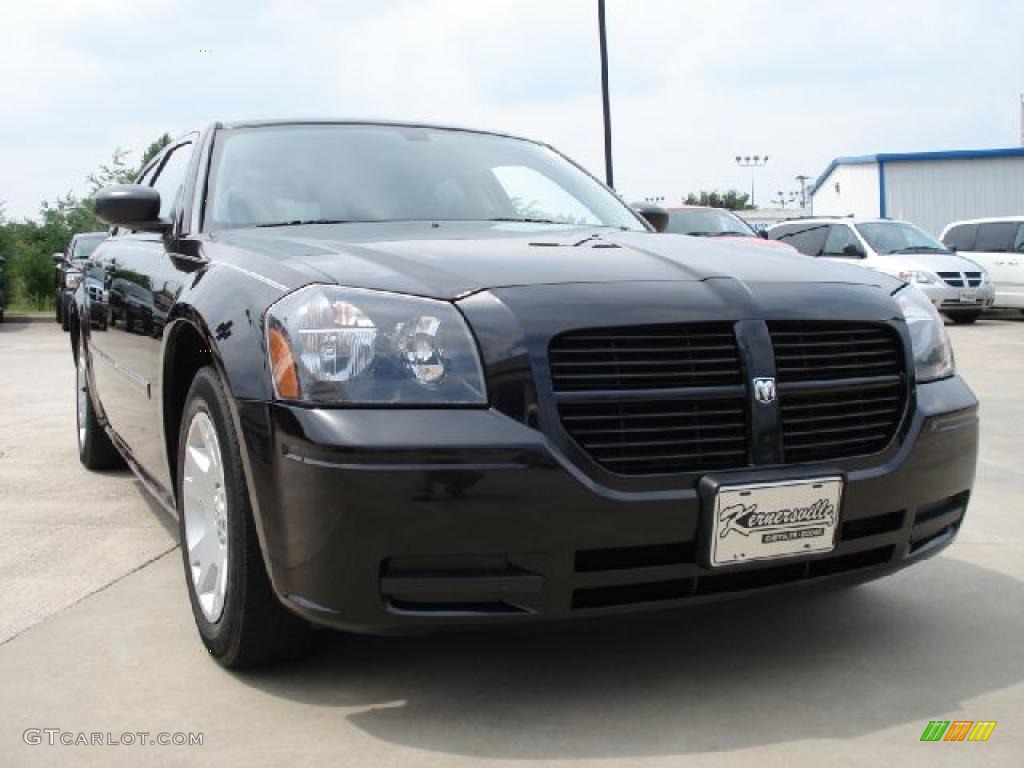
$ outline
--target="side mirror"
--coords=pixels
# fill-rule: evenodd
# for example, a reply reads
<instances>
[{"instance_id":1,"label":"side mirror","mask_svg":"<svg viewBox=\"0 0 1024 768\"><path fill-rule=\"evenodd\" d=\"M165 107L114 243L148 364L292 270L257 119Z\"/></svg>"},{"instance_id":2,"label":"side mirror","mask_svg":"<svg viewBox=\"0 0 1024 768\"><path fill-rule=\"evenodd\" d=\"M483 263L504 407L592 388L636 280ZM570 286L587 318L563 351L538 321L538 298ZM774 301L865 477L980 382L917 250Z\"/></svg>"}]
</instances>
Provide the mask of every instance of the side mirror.
<instances>
[{"instance_id":1,"label":"side mirror","mask_svg":"<svg viewBox=\"0 0 1024 768\"><path fill-rule=\"evenodd\" d=\"M64 253L58 252L52 254L52 260L54 264L59 265L63 263L65 259L64 258Z\"/></svg>"},{"instance_id":2,"label":"side mirror","mask_svg":"<svg viewBox=\"0 0 1024 768\"><path fill-rule=\"evenodd\" d=\"M856 258L866 258L866 253L857 245L850 243L844 246L842 253L845 256Z\"/></svg>"},{"instance_id":3,"label":"side mirror","mask_svg":"<svg viewBox=\"0 0 1024 768\"><path fill-rule=\"evenodd\" d=\"M947 246L950 252L953 253L957 253L958 251L958 246L954 245L949 245L951 246Z\"/></svg>"},{"instance_id":4,"label":"side mirror","mask_svg":"<svg viewBox=\"0 0 1024 768\"><path fill-rule=\"evenodd\" d=\"M656 232L663 233L668 229L669 219L668 211L659 206L646 203L633 203L632 208L654 228Z\"/></svg>"},{"instance_id":5,"label":"side mirror","mask_svg":"<svg viewBox=\"0 0 1024 768\"><path fill-rule=\"evenodd\" d=\"M95 215L108 224L135 230L158 232L166 232L170 227L170 223L159 218L160 204L160 194L154 188L142 185L129 184L109 186L102 189L97 193L95 200Z\"/></svg>"},{"instance_id":6,"label":"side mirror","mask_svg":"<svg viewBox=\"0 0 1024 768\"><path fill-rule=\"evenodd\" d=\"M765 239L769 239L768 234L766 229L760 229L762 230L757 230L757 234L760 238Z\"/></svg>"}]
</instances>

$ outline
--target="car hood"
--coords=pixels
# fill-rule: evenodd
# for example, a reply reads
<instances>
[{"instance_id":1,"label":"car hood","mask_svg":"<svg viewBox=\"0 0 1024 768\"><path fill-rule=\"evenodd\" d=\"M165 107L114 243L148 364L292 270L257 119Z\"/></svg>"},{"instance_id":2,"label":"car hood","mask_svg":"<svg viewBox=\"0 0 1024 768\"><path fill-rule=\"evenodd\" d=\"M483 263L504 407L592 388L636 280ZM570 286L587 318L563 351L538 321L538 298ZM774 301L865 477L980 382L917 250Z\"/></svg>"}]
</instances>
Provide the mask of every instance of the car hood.
<instances>
[{"instance_id":1,"label":"car hood","mask_svg":"<svg viewBox=\"0 0 1024 768\"><path fill-rule=\"evenodd\" d=\"M903 253L901 254L891 254L883 258L893 261L885 271L895 274L901 271L912 270L934 272L948 272L977 271L981 269L977 263L956 254L948 253Z\"/></svg>"},{"instance_id":2,"label":"car hood","mask_svg":"<svg viewBox=\"0 0 1024 768\"><path fill-rule=\"evenodd\" d=\"M892 292L900 283L880 273L858 267L814 260L789 249L774 249L747 238L725 240L605 229L508 224L487 225L450 223L412 222L408 223L319 225L221 231L210 236L212 246L253 254L293 268L296 286L318 279L354 287L391 291L438 298L454 299L491 288L570 283L697 281L713 278L732 278L747 283L843 283L878 286Z\"/></svg>"}]
</instances>

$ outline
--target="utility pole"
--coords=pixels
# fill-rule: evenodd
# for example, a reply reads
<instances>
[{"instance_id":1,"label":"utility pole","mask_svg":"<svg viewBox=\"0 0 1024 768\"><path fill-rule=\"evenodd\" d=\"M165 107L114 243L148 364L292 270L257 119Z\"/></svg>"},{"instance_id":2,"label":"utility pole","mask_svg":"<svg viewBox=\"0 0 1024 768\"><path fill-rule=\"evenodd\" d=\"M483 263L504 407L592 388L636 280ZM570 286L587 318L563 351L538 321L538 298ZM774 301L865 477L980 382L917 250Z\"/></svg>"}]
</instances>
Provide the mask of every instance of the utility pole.
<instances>
[{"instance_id":1,"label":"utility pole","mask_svg":"<svg viewBox=\"0 0 1024 768\"><path fill-rule=\"evenodd\" d=\"M735 158L736 163L741 167L747 167L751 168L751 185L750 204L752 208L756 207L755 200L754 171L758 168L764 167L769 159L767 155L762 157L758 155L748 156L741 156L737 155Z\"/></svg>"},{"instance_id":2,"label":"utility pole","mask_svg":"<svg viewBox=\"0 0 1024 768\"><path fill-rule=\"evenodd\" d=\"M598 0L598 13L601 68L601 80L603 104L604 140L606 175L606 182L608 186L614 189L614 181L612 161L612 142L608 66L607 36L605 10L605 0Z\"/></svg>"},{"instance_id":3,"label":"utility pole","mask_svg":"<svg viewBox=\"0 0 1024 768\"><path fill-rule=\"evenodd\" d=\"M806 194L806 186L811 177L804 175L799 175L794 179L800 184L800 191L799 195L800 199L800 208L805 210L807 201Z\"/></svg>"}]
</instances>

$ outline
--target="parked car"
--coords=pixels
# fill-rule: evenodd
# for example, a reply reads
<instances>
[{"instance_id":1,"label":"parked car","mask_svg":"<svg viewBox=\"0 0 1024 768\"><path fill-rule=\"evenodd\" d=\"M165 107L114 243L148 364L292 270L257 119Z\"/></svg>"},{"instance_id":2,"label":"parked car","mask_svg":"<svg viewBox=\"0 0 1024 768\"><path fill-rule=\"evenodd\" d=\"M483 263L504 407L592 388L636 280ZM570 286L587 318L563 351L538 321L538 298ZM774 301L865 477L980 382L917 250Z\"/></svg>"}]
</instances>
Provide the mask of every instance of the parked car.
<instances>
[{"instance_id":1,"label":"parked car","mask_svg":"<svg viewBox=\"0 0 1024 768\"><path fill-rule=\"evenodd\" d=\"M768 230L768 238L790 244L806 255L833 260L849 261L910 282L923 291L938 309L955 323L974 323L985 308L992 306L994 299L993 287L984 269L977 263L954 253L932 236L911 223L897 220L846 217L842 218L807 218L778 225Z\"/></svg>"},{"instance_id":2,"label":"parked car","mask_svg":"<svg viewBox=\"0 0 1024 768\"><path fill-rule=\"evenodd\" d=\"M260 664L299 652L314 625L364 632L400 632L461 625L510 625L687 605L786 585L857 582L890 573L942 551L957 535L973 485L978 442L976 398L955 370L949 341L936 309L918 290L882 273L714 239L658 235L603 184L545 144L501 134L409 124L269 121L217 124L173 142L146 167L136 184L106 188L96 195L96 213L117 229L95 252L93 261L151 291L164 316L151 335L119 322L98 334L88 321L91 297L79 289L72 318L80 459L93 470L127 461L156 499L179 518L185 582L199 635L212 656L229 668Z\"/></svg>"},{"instance_id":3,"label":"parked car","mask_svg":"<svg viewBox=\"0 0 1024 768\"><path fill-rule=\"evenodd\" d=\"M107 236L106 232L78 233L72 237L63 253L52 254L55 265L55 319L65 331L69 330L67 308L83 276L85 265L96 248Z\"/></svg>"},{"instance_id":4,"label":"parked car","mask_svg":"<svg viewBox=\"0 0 1024 768\"><path fill-rule=\"evenodd\" d=\"M667 207L668 223L665 232L695 236L721 238L727 240L742 239L743 242L764 245L771 248L793 250L788 244L778 241L762 238L744 220L734 213L726 209L698 206Z\"/></svg>"},{"instance_id":5,"label":"parked car","mask_svg":"<svg viewBox=\"0 0 1024 768\"><path fill-rule=\"evenodd\" d=\"M942 242L951 250L981 265L987 272L994 288L994 306L998 308L1016 308L1024 311L1024 215L1014 217L988 218L955 222L947 226L942 234Z\"/></svg>"}]
</instances>

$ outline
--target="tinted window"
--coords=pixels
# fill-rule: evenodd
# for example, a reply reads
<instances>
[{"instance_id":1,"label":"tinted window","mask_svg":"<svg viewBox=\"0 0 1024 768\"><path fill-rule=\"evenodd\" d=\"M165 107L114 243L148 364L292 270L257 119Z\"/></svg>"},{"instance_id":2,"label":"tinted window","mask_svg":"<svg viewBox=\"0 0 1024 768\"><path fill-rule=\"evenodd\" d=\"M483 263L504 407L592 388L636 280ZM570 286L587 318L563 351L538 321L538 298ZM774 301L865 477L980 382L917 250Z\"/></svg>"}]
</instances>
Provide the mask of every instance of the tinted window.
<instances>
[{"instance_id":1,"label":"tinted window","mask_svg":"<svg viewBox=\"0 0 1024 768\"><path fill-rule=\"evenodd\" d=\"M731 235L755 236L753 230L744 222L735 215L724 210L712 209L705 210L694 209L690 210L670 210L667 232L700 236Z\"/></svg>"},{"instance_id":2,"label":"tinted window","mask_svg":"<svg viewBox=\"0 0 1024 768\"><path fill-rule=\"evenodd\" d=\"M1018 228L1015 238L1013 249L1015 252L1024 253L1024 223L1021 223Z\"/></svg>"},{"instance_id":3,"label":"tinted window","mask_svg":"<svg viewBox=\"0 0 1024 768\"><path fill-rule=\"evenodd\" d=\"M152 185L160 194L161 201L160 212L160 218L169 218L191 157L192 144L183 144L177 148L165 159L157 176Z\"/></svg>"},{"instance_id":4,"label":"tinted window","mask_svg":"<svg viewBox=\"0 0 1024 768\"><path fill-rule=\"evenodd\" d=\"M831 225L823 250L822 255L829 256L857 257L856 253L847 253L845 249L851 246L859 255L864 255L863 247L850 227L844 224Z\"/></svg>"},{"instance_id":5,"label":"tinted window","mask_svg":"<svg viewBox=\"0 0 1024 768\"><path fill-rule=\"evenodd\" d=\"M771 237L792 246L805 255L814 256L820 255L830 228L828 224L820 223L813 224L789 225L772 232Z\"/></svg>"},{"instance_id":6,"label":"tinted window","mask_svg":"<svg viewBox=\"0 0 1024 768\"><path fill-rule=\"evenodd\" d=\"M976 244L974 250L981 252L1006 252L1011 248L1018 226L1017 222L1000 222L996 223L984 223L979 226Z\"/></svg>"},{"instance_id":7,"label":"tinted window","mask_svg":"<svg viewBox=\"0 0 1024 768\"><path fill-rule=\"evenodd\" d=\"M289 125L226 130L217 133L205 226L213 229L312 221L516 221L535 219L570 225L606 226L641 231L643 225L615 196L574 165L546 147L524 140L472 132L401 126L340 124L336 125Z\"/></svg>"},{"instance_id":8,"label":"tinted window","mask_svg":"<svg viewBox=\"0 0 1024 768\"><path fill-rule=\"evenodd\" d=\"M953 227L948 231L943 239L944 244L948 247L966 251L974 250L975 241L978 228L978 224L964 224Z\"/></svg>"}]
</instances>

